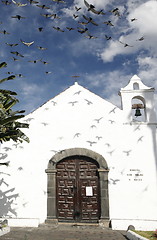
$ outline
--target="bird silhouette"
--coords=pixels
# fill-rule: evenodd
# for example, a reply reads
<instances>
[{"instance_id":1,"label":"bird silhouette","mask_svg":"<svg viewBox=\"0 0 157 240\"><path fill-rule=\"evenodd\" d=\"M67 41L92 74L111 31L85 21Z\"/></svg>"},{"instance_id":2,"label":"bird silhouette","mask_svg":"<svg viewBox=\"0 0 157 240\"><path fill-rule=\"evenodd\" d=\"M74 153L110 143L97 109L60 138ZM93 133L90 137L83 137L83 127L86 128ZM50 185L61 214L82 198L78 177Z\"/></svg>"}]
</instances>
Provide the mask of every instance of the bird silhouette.
<instances>
[{"instance_id":1,"label":"bird silhouette","mask_svg":"<svg viewBox=\"0 0 157 240\"><path fill-rule=\"evenodd\" d=\"M93 25L98 26L98 25L93 19L93 18L85 16L84 14L83 17L89 22L87 23L92 23Z\"/></svg>"},{"instance_id":2,"label":"bird silhouette","mask_svg":"<svg viewBox=\"0 0 157 240\"><path fill-rule=\"evenodd\" d=\"M2 31L0 31L1 34L2 32L5 36L5 34L11 34L5 30Z\"/></svg>"},{"instance_id":3,"label":"bird silhouette","mask_svg":"<svg viewBox=\"0 0 157 240\"><path fill-rule=\"evenodd\" d=\"M130 21L132 22L138 20L136 18L132 18Z\"/></svg>"},{"instance_id":4,"label":"bird silhouette","mask_svg":"<svg viewBox=\"0 0 157 240\"><path fill-rule=\"evenodd\" d=\"M25 45L29 47L30 46L34 43L34 41L30 42L26 42L20 39L21 42Z\"/></svg>"},{"instance_id":5,"label":"bird silhouette","mask_svg":"<svg viewBox=\"0 0 157 240\"><path fill-rule=\"evenodd\" d=\"M1 0L3 1L1 2L6 5L9 5L13 3L11 2L6 0L6 1Z\"/></svg>"},{"instance_id":6,"label":"bird silhouette","mask_svg":"<svg viewBox=\"0 0 157 240\"><path fill-rule=\"evenodd\" d=\"M129 151L122 151L128 156L129 156L132 150L127 150Z\"/></svg>"},{"instance_id":7,"label":"bird silhouette","mask_svg":"<svg viewBox=\"0 0 157 240\"><path fill-rule=\"evenodd\" d=\"M18 45L18 43L13 43L15 44L11 43L6 43L8 46L13 47Z\"/></svg>"},{"instance_id":8,"label":"bird silhouette","mask_svg":"<svg viewBox=\"0 0 157 240\"><path fill-rule=\"evenodd\" d=\"M115 121L110 119L111 120L107 120L112 124L116 122Z\"/></svg>"},{"instance_id":9,"label":"bird silhouette","mask_svg":"<svg viewBox=\"0 0 157 240\"><path fill-rule=\"evenodd\" d=\"M73 15L74 20L75 19L79 17L78 15L74 14Z\"/></svg>"},{"instance_id":10,"label":"bird silhouette","mask_svg":"<svg viewBox=\"0 0 157 240\"><path fill-rule=\"evenodd\" d=\"M81 90L78 91L73 94L74 95L79 95L81 92Z\"/></svg>"},{"instance_id":11,"label":"bird silhouette","mask_svg":"<svg viewBox=\"0 0 157 240\"><path fill-rule=\"evenodd\" d=\"M87 34L85 37L89 39L96 39L98 37L91 35L88 31Z\"/></svg>"},{"instance_id":12,"label":"bird silhouette","mask_svg":"<svg viewBox=\"0 0 157 240\"><path fill-rule=\"evenodd\" d=\"M95 125L91 125L90 128L96 128L96 126Z\"/></svg>"},{"instance_id":13,"label":"bird silhouette","mask_svg":"<svg viewBox=\"0 0 157 240\"><path fill-rule=\"evenodd\" d=\"M92 102L87 99L83 99L87 102L87 106L88 105L94 104Z\"/></svg>"},{"instance_id":14,"label":"bird silhouette","mask_svg":"<svg viewBox=\"0 0 157 240\"><path fill-rule=\"evenodd\" d=\"M90 144L91 147L92 145L98 143L94 141L88 141L90 140L86 141L87 142Z\"/></svg>"},{"instance_id":15,"label":"bird silhouette","mask_svg":"<svg viewBox=\"0 0 157 240\"><path fill-rule=\"evenodd\" d=\"M113 181L112 182L112 184L116 185L118 181L121 181L118 179L114 179L110 178L109 180Z\"/></svg>"},{"instance_id":16,"label":"bird silhouette","mask_svg":"<svg viewBox=\"0 0 157 240\"><path fill-rule=\"evenodd\" d=\"M111 40L113 38L110 36L105 35L106 40Z\"/></svg>"},{"instance_id":17,"label":"bird silhouette","mask_svg":"<svg viewBox=\"0 0 157 240\"><path fill-rule=\"evenodd\" d=\"M78 32L82 34L88 31L88 28L82 28L78 27L77 30L78 28Z\"/></svg>"},{"instance_id":18,"label":"bird silhouette","mask_svg":"<svg viewBox=\"0 0 157 240\"><path fill-rule=\"evenodd\" d=\"M65 3L65 1L61 0L51 0L58 3Z\"/></svg>"},{"instance_id":19,"label":"bird silhouette","mask_svg":"<svg viewBox=\"0 0 157 240\"><path fill-rule=\"evenodd\" d=\"M53 14L47 14L49 13L45 14L40 14L40 15L45 17L46 18L54 17L53 16Z\"/></svg>"},{"instance_id":20,"label":"bird silhouette","mask_svg":"<svg viewBox=\"0 0 157 240\"><path fill-rule=\"evenodd\" d=\"M53 103L53 106L57 105L57 102L56 102L52 100L51 102Z\"/></svg>"},{"instance_id":21,"label":"bird silhouette","mask_svg":"<svg viewBox=\"0 0 157 240\"><path fill-rule=\"evenodd\" d=\"M138 138L137 142L143 141L142 140L144 136L140 136L142 137Z\"/></svg>"},{"instance_id":22,"label":"bird silhouette","mask_svg":"<svg viewBox=\"0 0 157 240\"><path fill-rule=\"evenodd\" d=\"M40 32L42 32L43 31L43 27L39 27L38 30Z\"/></svg>"},{"instance_id":23,"label":"bird silhouette","mask_svg":"<svg viewBox=\"0 0 157 240\"><path fill-rule=\"evenodd\" d=\"M36 47L40 50L47 50L47 48L39 46Z\"/></svg>"},{"instance_id":24,"label":"bird silhouette","mask_svg":"<svg viewBox=\"0 0 157 240\"><path fill-rule=\"evenodd\" d=\"M78 11L79 11L83 8L75 6L75 10Z\"/></svg>"},{"instance_id":25,"label":"bird silhouette","mask_svg":"<svg viewBox=\"0 0 157 240\"><path fill-rule=\"evenodd\" d=\"M27 2L26 4L20 3L22 2L17 2L13 0L12 1L13 3L19 7L27 6Z\"/></svg>"},{"instance_id":26,"label":"bird silhouette","mask_svg":"<svg viewBox=\"0 0 157 240\"><path fill-rule=\"evenodd\" d=\"M142 37L136 40L137 41L143 41L144 39L143 35Z\"/></svg>"},{"instance_id":27,"label":"bird silhouette","mask_svg":"<svg viewBox=\"0 0 157 240\"><path fill-rule=\"evenodd\" d=\"M9 53L15 54L16 56L25 57L17 51L12 51Z\"/></svg>"},{"instance_id":28,"label":"bird silhouette","mask_svg":"<svg viewBox=\"0 0 157 240\"><path fill-rule=\"evenodd\" d=\"M69 31L74 30L76 29L72 27L66 27Z\"/></svg>"},{"instance_id":29,"label":"bird silhouette","mask_svg":"<svg viewBox=\"0 0 157 240\"><path fill-rule=\"evenodd\" d=\"M114 107L109 113L110 114L111 113L115 113L115 111L117 108L118 107Z\"/></svg>"},{"instance_id":30,"label":"bird silhouette","mask_svg":"<svg viewBox=\"0 0 157 240\"><path fill-rule=\"evenodd\" d=\"M59 27L55 27L53 26L54 29L61 32L64 32L64 30L63 30Z\"/></svg>"},{"instance_id":31,"label":"bird silhouette","mask_svg":"<svg viewBox=\"0 0 157 240\"><path fill-rule=\"evenodd\" d=\"M43 4L44 5L35 5L38 7L44 9L50 9L50 8Z\"/></svg>"},{"instance_id":32,"label":"bird silhouette","mask_svg":"<svg viewBox=\"0 0 157 240\"><path fill-rule=\"evenodd\" d=\"M124 43L121 41L119 41L120 43L124 45L124 47L134 47L126 43Z\"/></svg>"},{"instance_id":33,"label":"bird silhouette","mask_svg":"<svg viewBox=\"0 0 157 240\"><path fill-rule=\"evenodd\" d=\"M18 20L25 19L25 17L23 17L20 15L16 15L11 17L12 18L17 18Z\"/></svg>"},{"instance_id":34,"label":"bird silhouette","mask_svg":"<svg viewBox=\"0 0 157 240\"><path fill-rule=\"evenodd\" d=\"M73 138L79 137L81 134L82 133L76 133Z\"/></svg>"},{"instance_id":35,"label":"bird silhouette","mask_svg":"<svg viewBox=\"0 0 157 240\"><path fill-rule=\"evenodd\" d=\"M105 24L109 26L114 26L110 20L103 22Z\"/></svg>"},{"instance_id":36,"label":"bird silhouette","mask_svg":"<svg viewBox=\"0 0 157 240\"><path fill-rule=\"evenodd\" d=\"M95 137L99 140L98 141L103 138L102 137L102 136L97 136Z\"/></svg>"},{"instance_id":37,"label":"bird silhouette","mask_svg":"<svg viewBox=\"0 0 157 240\"><path fill-rule=\"evenodd\" d=\"M69 102L69 104L71 104L73 106L77 103L79 102L77 101L72 101L74 102Z\"/></svg>"},{"instance_id":38,"label":"bird silhouette","mask_svg":"<svg viewBox=\"0 0 157 240\"><path fill-rule=\"evenodd\" d=\"M100 123L100 120L104 119L102 118L104 117L100 117L99 119L94 119L94 121L97 121L95 122Z\"/></svg>"},{"instance_id":39,"label":"bird silhouette","mask_svg":"<svg viewBox=\"0 0 157 240\"><path fill-rule=\"evenodd\" d=\"M120 15L119 9L117 8L113 8L115 9L108 11L110 12L114 14L114 15L119 17Z\"/></svg>"},{"instance_id":40,"label":"bird silhouette","mask_svg":"<svg viewBox=\"0 0 157 240\"><path fill-rule=\"evenodd\" d=\"M35 4L40 3L38 1L30 0L28 0L30 4Z\"/></svg>"},{"instance_id":41,"label":"bird silhouette","mask_svg":"<svg viewBox=\"0 0 157 240\"><path fill-rule=\"evenodd\" d=\"M6 152L13 149L9 148L11 147L5 147L3 148Z\"/></svg>"},{"instance_id":42,"label":"bird silhouette","mask_svg":"<svg viewBox=\"0 0 157 240\"><path fill-rule=\"evenodd\" d=\"M104 15L106 14L102 11L104 10L97 11L99 10L96 10L94 5L90 4L85 0L84 1L84 3L88 9L88 11L90 11L95 14L99 15L100 14Z\"/></svg>"}]
</instances>

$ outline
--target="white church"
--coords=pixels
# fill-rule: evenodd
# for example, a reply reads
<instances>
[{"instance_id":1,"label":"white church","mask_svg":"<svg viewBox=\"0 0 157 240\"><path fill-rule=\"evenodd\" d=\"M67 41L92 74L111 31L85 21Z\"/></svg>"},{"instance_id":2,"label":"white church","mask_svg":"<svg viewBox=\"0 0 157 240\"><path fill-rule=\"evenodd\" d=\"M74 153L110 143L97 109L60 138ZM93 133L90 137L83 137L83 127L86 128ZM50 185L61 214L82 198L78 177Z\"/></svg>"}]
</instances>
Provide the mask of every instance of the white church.
<instances>
[{"instance_id":1,"label":"white church","mask_svg":"<svg viewBox=\"0 0 157 240\"><path fill-rule=\"evenodd\" d=\"M1 145L0 160L10 162L8 167L1 165L0 172L0 217L7 219L10 226L20 226L37 227L41 224L58 224L62 223L83 224L96 224L116 230L127 230L129 225L133 225L136 230L155 230L157 226L157 136L156 131L157 123L154 102L154 89L143 84L138 76L134 74L126 87L120 89L119 95L121 99L121 109L76 83L25 117L23 121L30 124L29 129L23 130L31 141L21 143L9 142Z\"/></svg>"}]
</instances>

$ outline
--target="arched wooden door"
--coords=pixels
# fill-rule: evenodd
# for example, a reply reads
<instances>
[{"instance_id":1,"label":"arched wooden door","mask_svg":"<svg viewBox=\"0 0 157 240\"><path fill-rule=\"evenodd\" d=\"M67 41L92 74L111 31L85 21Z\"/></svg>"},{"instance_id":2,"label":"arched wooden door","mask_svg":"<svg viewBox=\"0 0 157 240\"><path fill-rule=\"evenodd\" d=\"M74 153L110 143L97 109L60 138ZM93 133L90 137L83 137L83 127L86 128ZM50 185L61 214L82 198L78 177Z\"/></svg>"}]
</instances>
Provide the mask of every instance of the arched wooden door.
<instances>
[{"instance_id":1,"label":"arched wooden door","mask_svg":"<svg viewBox=\"0 0 157 240\"><path fill-rule=\"evenodd\" d=\"M83 222L98 222L100 215L100 196L99 179L98 168L97 163L93 160L87 157L73 156L75 157L70 157L66 158L58 163L56 167L57 168L56 183L56 203L57 215L58 221Z\"/></svg>"}]
</instances>

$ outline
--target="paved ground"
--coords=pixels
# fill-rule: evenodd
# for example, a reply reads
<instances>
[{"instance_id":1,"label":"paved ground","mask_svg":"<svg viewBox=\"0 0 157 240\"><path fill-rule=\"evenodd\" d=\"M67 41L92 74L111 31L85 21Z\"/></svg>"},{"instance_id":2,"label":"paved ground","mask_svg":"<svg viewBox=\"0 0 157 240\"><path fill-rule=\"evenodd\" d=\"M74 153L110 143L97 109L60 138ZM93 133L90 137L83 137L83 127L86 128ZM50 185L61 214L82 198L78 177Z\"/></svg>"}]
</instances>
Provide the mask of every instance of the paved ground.
<instances>
[{"instance_id":1,"label":"paved ground","mask_svg":"<svg viewBox=\"0 0 157 240\"><path fill-rule=\"evenodd\" d=\"M125 231L116 231L109 229L105 229L100 227L94 226L89 227L81 226L58 226L54 227L50 226L41 226L38 228L11 228L11 231L7 234L4 235L0 237L0 240L126 240L125 233Z\"/></svg>"}]
</instances>

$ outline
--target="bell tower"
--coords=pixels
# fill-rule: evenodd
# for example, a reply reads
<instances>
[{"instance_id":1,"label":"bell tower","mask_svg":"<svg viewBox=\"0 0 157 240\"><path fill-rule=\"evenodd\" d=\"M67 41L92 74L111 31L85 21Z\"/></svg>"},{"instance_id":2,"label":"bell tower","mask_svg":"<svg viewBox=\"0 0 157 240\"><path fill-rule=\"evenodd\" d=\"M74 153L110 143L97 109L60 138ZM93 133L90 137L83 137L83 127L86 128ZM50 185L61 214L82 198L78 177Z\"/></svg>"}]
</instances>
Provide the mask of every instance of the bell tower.
<instances>
[{"instance_id":1,"label":"bell tower","mask_svg":"<svg viewBox=\"0 0 157 240\"><path fill-rule=\"evenodd\" d=\"M154 102L154 93L155 89L150 87L148 87L142 83L141 79L136 75L134 75L130 80L127 86L123 88L122 87L119 93L119 94L121 98L121 104L123 112L127 122L134 122L132 121L151 123L156 123L156 116Z\"/></svg>"}]
</instances>

